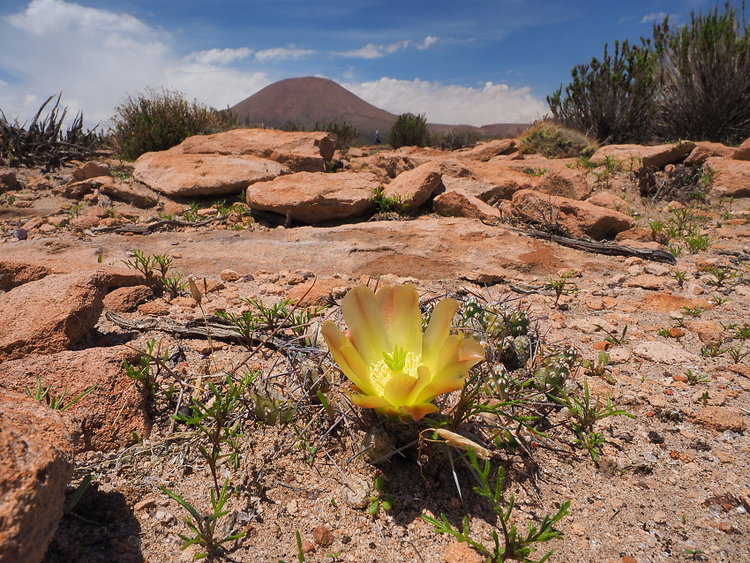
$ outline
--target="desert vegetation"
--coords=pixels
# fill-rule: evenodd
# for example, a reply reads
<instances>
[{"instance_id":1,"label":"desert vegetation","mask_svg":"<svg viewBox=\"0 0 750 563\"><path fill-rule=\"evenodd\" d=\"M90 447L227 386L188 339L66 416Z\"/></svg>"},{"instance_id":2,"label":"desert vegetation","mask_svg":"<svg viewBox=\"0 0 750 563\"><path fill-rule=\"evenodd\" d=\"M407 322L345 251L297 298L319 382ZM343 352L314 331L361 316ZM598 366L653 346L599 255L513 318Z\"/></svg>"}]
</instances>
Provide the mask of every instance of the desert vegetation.
<instances>
[{"instance_id":1,"label":"desert vegetation","mask_svg":"<svg viewBox=\"0 0 750 563\"><path fill-rule=\"evenodd\" d=\"M722 11L718 7L705 14L692 14L690 23L681 27L672 27L667 17L653 28L652 37L643 39L640 45L616 41L612 50L605 44L603 56L572 68L570 83L546 98L553 117L563 125L588 133L603 143L645 142L686 138L736 144L750 136L750 42L748 23L736 6L726 3Z\"/></svg>"}]
</instances>

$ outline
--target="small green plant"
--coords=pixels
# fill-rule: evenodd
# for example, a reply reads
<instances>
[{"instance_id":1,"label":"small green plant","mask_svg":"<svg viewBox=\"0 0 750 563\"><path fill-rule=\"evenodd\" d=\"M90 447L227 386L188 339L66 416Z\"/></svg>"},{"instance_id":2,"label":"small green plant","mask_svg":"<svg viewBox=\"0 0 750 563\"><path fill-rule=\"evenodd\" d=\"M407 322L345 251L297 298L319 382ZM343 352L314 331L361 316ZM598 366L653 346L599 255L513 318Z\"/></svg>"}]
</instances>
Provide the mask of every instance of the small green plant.
<instances>
[{"instance_id":1,"label":"small green plant","mask_svg":"<svg viewBox=\"0 0 750 563\"><path fill-rule=\"evenodd\" d=\"M176 297L185 291L187 284L184 282L181 274L174 272L169 273L173 261L171 257L159 254L149 255L138 249L133 249L131 252L133 256L133 260L124 260L123 263L128 267L140 272L144 275L146 284L150 286L156 294L161 294L166 290L172 298Z\"/></svg>"},{"instance_id":2,"label":"small green plant","mask_svg":"<svg viewBox=\"0 0 750 563\"><path fill-rule=\"evenodd\" d=\"M373 485L377 494L370 498L370 502L367 508L367 512L370 516L375 517L380 509L387 511L392 509L394 504L394 497L386 491L385 481L381 475L376 475L373 481Z\"/></svg>"},{"instance_id":3,"label":"small green plant","mask_svg":"<svg viewBox=\"0 0 750 563\"><path fill-rule=\"evenodd\" d=\"M750 351L744 351L744 342L738 345L727 348L725 351L733 361L736 364L740 363L744 358L750 355Z\"/></svg>"},{"instance_id":4,"label":"small green plant","mask_svg":"<svg viewBox=\"0 0 750 563\"><path fill-rule=\"evenodd\" d=\"M227 552L224 544L237 541L244 537L247 532L236 532L221 536L217 528L221 520L231 512L224 507L231 496L228 480L225 480L218 492L210 491L211 512L204 515L183 497L165 487L161 487L162 492L175 501L190 514L185 519L185 523L190 531L190 535L178 534L183 541L182 550L186 549L192 545L199 545L204 550L195 554L194 559L205 559L210 562L223 558Z\"/></svg>"},{"instance_id":5,"label":"small green plant","mask_svg":"<svg viewBox=\"0 0 750 563\"><path fill-rule=\"evenodd\" d=\"M674 271L672 276L676 279L675 280L680 288L683 288L686 280L687 273L683 271Z\"/></svg>"},{"instance_id":6,"label":"small green plant","mask_svg":"<svg viewBox=\"0 0 750 563\"><path fill-rule=\"evenodd\" d=\"M71 399L66 400L67 388L63 388L60 396L56 397L50 393L51 386L44 386L39 375L35 375L36 384L33 390L26 388L25 390L27 395L38 402L46 405L55 410L66 411L96 389L96 385L89 387L79 394Z\"/></svg>"},{"instance_id":7,"label":"small green plant","mask_svg":"<svg viewBox=\"0 0 750 563\"><path fill-rule=\"evenodd\" d=\"M628 328L626 324L618 335L617 331L609 331L605 329L600 325L596 323L595 328L596 328L607 333L607 337L605 337L605 341L610 343L615 346L622 346L626 341L626 336Z\"/></svg>"},{"instance_id":8,"label":"small green plant","mask_svg":"<svg viewBox=\"0 0 750 563\"><path fill-rule=\"evenodd\" d=\"M71 220L79 216L81 209L83 209L84 205L83 203L75 203L77 204L72 204L68 206L65 210L66 213Z\"/></svg>"},{"instance_id":9,"label":"small green plant","mask_svg":"<svg viewBox=\"0 0 750 563\"><path fill-rule=\"evenodd\" d=\"M606 402L602 404L601 398L597 397L595 402L592 402L588 382L584 379L583 394L581 398L576 395L570 395L561 389L558 397L551 397L568 410L569 415L572 419L571 428L576 436L575 445L587 450L593 460L598 463L601 448L605 442L603 435L594 430L594 424L598 421L611 416L624 416L635 419L635 416L612 403L611 398L607 395Z\"/></svg>"},{"instance_id":10,"label":"small green plant","mask_svg":"<svg viewBox=\"0 0 750 563\"><path fill-rule=\"evenodd\" d=\"M189 210L184 211L182 214L185 221L190 222L197 222L200 218L198 212L200 208L199 203L194 201L190 203Z\"/></svg>"},{"instance_id":11,"label":"small green plant","mask_svg":"<svg viewBox=\"0 0 750 563\"><path fill-rule=\"evenodd\" d=\"M707 249L711 245L711 241L708 235L693 231L692 231L685 235L683 239L690 253L694 254Z\"/></svg>"},{"instance_id":12,"label":"small green plant","mask_svg":"<svg viewBox=\"0 0 750 563\"><path fill-rule=\"evenodd\" d=\"M745 323L742 327L734 327L733 337L737 339L745 340L750 339L750 324Z\"/></svg>"},{"instance_id":13,"label":"small green plant","mask_svg":"<svg viewBox=\"0 0 750 563\"><path fill-rule=\"evenodd\" d=\"M168 361L169 355L169 351L160 352L155 339L151 339L146 344L146 350L142 351L138 364L132 364L127 360L123 360L122 365L126 376L138 383L142 388L151 402L155 405L159 397L160 391L158 380L160 368Z\"/></svg>"},{"instance_id":14,"label":"small green plant","mask_svg":"<svg viewBox=\"0 0 750 563\"><path fill-rule=\"evenodd\" d=\"M539 167L538 168L532 167L526 167L521 171L525 174L536 177L540 177L547 173L548 169Z\"/></svg>"},{"instance_id":15,"label":"small green plant","mask_svg":"<svg viewBox=\"0 0 750 563\"><path fill-rule=\"evenodd\" d=\"M293 301L286 299L276 302L269 306L267 306L259 299L250 298L241 300L255 309L255 317L263 327L269 330L273 330L287 322L292 314L290 308L294 305Z\"/></svg>"},{"instance_id":16,"label":"small green plant","mask_svg":"<svg viewBox=\"0 0 750 563\"><path fill-rule=\"evenodd\" d=\"M511 494L506 501L505 491L506 481L504 467L498 466L494 474L494 483L489 482L492 469L489 459L480 464L472 447L467 452L470 465L479 481L480 485L473 488L476 494L489 500L500 527L500 535L496 529L489 534L493 544L487 545L472 536L469 523L469 517L465 516L460 530L454 527L444 513L438 518L422 515L423 519L434 526L436 532L450 534L460 542L465 542L492 563L500 563L511 559L526 563L540 563L550 558L554 550L549 551L539 559L531 559L532 554L537 550L537 545L559 537L563 534L553 527L568 514L570 502L565 500L554 515L545 515L538 526L530 522L524 535L520 532L511 518L515 505L515 499Z\"/></svg>"},{"instance_id":17,"label":"small green plant","mask_svg":"<svg viewBox=\"0 0 750 563\"><path fill-rule=\"evenodd\" d=\"M609 365L611 362L610 354L605 351L600 351L597 358L595 360L583 362L582 366L586 370L587 374L593 377L600 377L606 380L609 384L614 385L616 381L611 373Z\"/></svg>"},{"instance_id":18,"label":"small green plant","mask_svg":"<svg viewBox=\"0 0 750 563\"><path fill-rule=\"evenodd\" d=\"M726 282L730 281L738 276L738 273L732 267L725 265L718 265L714 266L706 267L705 271L714 278L708 282L720 289Z\"/></svg>"},{"instance_id":19,"label":"small green plant","mask_svg":"<svg viewBox=\"0 0 750 563\"><path fill-rule=\"evenodd\" d=\"M547 282L550 287L555 293L555 299L554 306L559 307L560 298L564 295L571 295L577 293L578 290L574 282L569 281L571 276L568 274L564 274L557 278L547 277Z\"/></svg>"},{"instance_id":20,"label":"small green plant","mask_svg":"<svg viewBox=\"0 0 750 563\"><path fill-rule=\"evenodd\" d=\"M698 306L692 307L686 307L681 308L681 311L684 315L696 318L700 317L705 310Z\"/></svg>"},{"instance_id":21,"label":"small green plant","mask_svg":"<svg viewBox=\"0 0 750 563\"><path fill-rule=\"evenodd\" d=\"M247 372L236 382L231 375L227 375L224 381L218 385L212 382L208 384L211 395L210 400L204 401L193 398L189 407L173 416L176 421L196 430L206 443L198 446L199 452L208 465L213 480L216 497L220 498L220 484L218 466L220 459L226 459L233 468L238 468L240 450L239 439L241 435L241 421L234 412L241 406L247 387L254 381L255 375Z\"/></svg>"},{"instance_id":22,"label":"small green plant","mask_svg":"<svg viewBox=\"0 0 750 563\"><path fill-rule=\"evenodd\" d=\"M723 355L726 351L725 349L721 348L720 344L715 342L710 342L703 346L702 345L700 352L702 357L717 357Z\"/></svg>"},{"instance_id":23,"label":"small green plant","mask_svg":"<svg viewBox=\"0 0 750 563\"><path fill-rule=\"evenodd\" d=\"M327 131L334 139L337 149L343 152L347 151L355 141L359 135L359 131L352 125L345 121L343 122L315 123L314 131Z\"/></svg>"},{"instance_id":24,"label":"small green plant","mask_svg":"<svg viewBox=\"0 0 750 563\"><path fill-rule=\"evenodd\" d=\"M379 187L374 190L373 195L370 200L374 205L377 213L396 213L400 214L404 212L405 208L399 195L389 196L384 196L384 188Z\"/></svg>"},{"instance_id":25,"label":"small green plant","mask_svg":"<svg viewBox=\"0 0 750 563\"><path fill-rule=\"evenodd\" d=\"M216 311L216 315L231 324L233 329L240 335L247 346L252 344L255 334L258 330L258 319L253 311L244 311L239 314L227 311Z\"/></svg>"},{"instance_id":26,"label":"small green plant","mask_svg":"<svg viewBox=\"0 0 750 563\"><path fill-rule=\"evenodd\" d=\"M709 378L700 374L694 373L692 369L687 369L684 371L684 375L687 379L687 382L691 385L696 385L708 382Z\"/></svg>"}]
</instances>

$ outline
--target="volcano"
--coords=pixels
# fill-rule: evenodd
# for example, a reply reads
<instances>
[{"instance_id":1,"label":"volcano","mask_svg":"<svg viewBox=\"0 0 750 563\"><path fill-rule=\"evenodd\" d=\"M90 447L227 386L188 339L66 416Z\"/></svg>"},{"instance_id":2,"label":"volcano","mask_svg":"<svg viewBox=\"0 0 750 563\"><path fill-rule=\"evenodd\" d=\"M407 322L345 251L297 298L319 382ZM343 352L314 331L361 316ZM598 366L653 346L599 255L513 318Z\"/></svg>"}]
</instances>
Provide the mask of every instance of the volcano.
<instances>
[{"instance_id":1,"label":"volcano","mask_svg":"<svg viewBox=\"0 0 750 563\"><path fill-rule=\"evenodd\" d=\"M271 84L230 108L231 112L239 118L240 122L249 126L259 126L277 128L292 125L309 130L320 124L335 122L348 123L357 129L363 142L370 142L377 130L384 140L397 116L365 101L332 80L318 77L302 77L285 79ZM430 129L437 133L444 134L453 129L472 132L480 138L514 137L526 128L528 124L495 124L482 126L429 124Z\"/></svg>"}]
</instances>

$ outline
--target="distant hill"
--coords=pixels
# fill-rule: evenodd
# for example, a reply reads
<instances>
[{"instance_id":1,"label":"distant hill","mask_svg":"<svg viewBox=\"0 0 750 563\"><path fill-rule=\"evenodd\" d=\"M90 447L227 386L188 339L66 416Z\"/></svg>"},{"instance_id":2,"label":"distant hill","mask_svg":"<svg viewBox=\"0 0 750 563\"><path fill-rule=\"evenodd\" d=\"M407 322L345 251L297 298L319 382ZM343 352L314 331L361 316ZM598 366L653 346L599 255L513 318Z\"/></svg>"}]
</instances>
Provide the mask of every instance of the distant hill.
<instances>
[{"instance_id":1,"label":"distant hill","mask_svg":"<svg viewBox=\"0 0 750 563\"><path fill-rule=\"evenodd\" d=\"M397 116L365 101L333 81L317 77L304 77L281 80L270 85L235 105L229 109L245 124L278 128L291 123L309 130L317 123L346 122L357 128L362 142L371 143L375 131L379 131L384 143L391 127ZM430 128L437 133L444 134L453 129L473 132L480 138L515 137L526 128L528 124L493 124L484 126L429 124Z\"/></svg>"}]
</instances>

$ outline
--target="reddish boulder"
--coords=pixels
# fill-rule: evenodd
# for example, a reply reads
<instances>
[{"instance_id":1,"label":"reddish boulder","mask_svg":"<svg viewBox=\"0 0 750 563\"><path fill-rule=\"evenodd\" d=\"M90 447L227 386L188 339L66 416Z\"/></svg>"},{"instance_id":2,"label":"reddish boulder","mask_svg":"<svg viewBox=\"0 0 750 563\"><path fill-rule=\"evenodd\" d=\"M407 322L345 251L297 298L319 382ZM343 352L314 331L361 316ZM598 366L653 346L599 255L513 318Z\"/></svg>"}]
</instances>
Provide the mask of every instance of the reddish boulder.
<instances>
[{"instance_id":1,"label":"reddish boulder","mask_svg":"<svg viewBox=\"0 0 750 563\"><path fill-rule=\"evenodd\" d=\"M267 181L290 172L289 168L271 160L246 155L236 156L217 154L184 154L171 151L145 153L136 160L133 177L156 191L173 197L216 196L239 193L249 185L256 182Z\"/></svg>"},{"instance_id":2,"label":"reddish boulder","mask_svg":"<svg viewBox=\"0 0 750 563\"><path fill-rule=\"evenodd\" d=\"M629 163L625 168L636 169L645 166L661 169L668 164L675 164L684 160L695 147L695 143L690 141L685 141L675 144L665 144L654 146L647 146L630 144L608 145L599 148L591 158L591 162L599 164L604 162L608 158Z\"/></svg>"},{"instance_id":3,"label":"reddish boulder","mask_svg":"<svg viewBox=\"0 0 750 563\"><path fill-rule=\"evenodd\" d=\"M112 176L110 168L107 164L94 161L89 161L80 165L73 169L72 174L73 182L76 182L97 177Z\"/></svg>"},{"instance_id":4,"label":"reddish boulder","mask_svg":"<svg viewBox=\"0 0 750 563\"><path fill-rule=\"evenodd\" d=\"M746 197L750 196L750 160L742 160L728 159L717 157L709 157L704 164L704 170L707 170L711 176L711 194L721 197Z\"/></svg>"},{"instance_id":5,"label":"reddish boulder","mask_svg":"<svg viewBox=\"0 0 750 563\"><path fill-rule=\"evenodd\" d=\"M16 174L13 172L2 172L0 175L0 194L8 190L14 190L21 189L21 185L17 178Z\"/></svg>"},{"instance_id":6,"label":"reddish boulder","mask_svg":"<svg viewBox=\"0 0 750 563\"><path fill-rule=\"evenodd\" d=\"M237 129L210 135L201 135L190 137L177 146L172 148L170 152L181 154L209 154L243 156L253 156L278 162L295 172L322 172L326 170L326 164L332 160L335 150L335 142L329 134L324 132L288 132L270 129Z\"/></svg>"},{"instance_id":7,"label":"reddish boulder","mask_svg":"<svg viewBox=\"0 0 750 563\"><path fill-rule=\"evenodd\" d=\"M434 162L427 162L414 169L401 173L389 184L384 189L383 196L400 198L399 199L406 210L413 210L425 203L442 184L440 169L440 165Z\"/></svg>"},{"instance_id":8,"label":"reddish boulder","mask_svg":"<svg viewBox=\"0 0 750 563\"><path fill-rule=\"evenodd\" d=\"M557 223L571 236L576 237L587 236L597 240L612 238L620 232L632 228L635 221L627 215L582 201L542 194L532 190L523 190L515 193L512 203L513 211L523 218L541 224Z\"/></svg>"},{"instance_id":9,"label":"reddish boulder","mask_svg":"<svg viewBox=\"0 0 750 563\"><path fill-rule=\"evenodd\" d=\"M344 219L359 216L372 207L371 199L379 183L374 175L366 173L340 172L336 174L302 172L279 177L269 182L259 182L252 185L246 190L246 200L251 209L270 211L307 224L317 224L331 220Z\"/></svg>"},{"instance_id":10,"label":"reddish boulder","mask_svg":"<svg viewBox=\"0 0 750 563\"><path fill-rule=\"evenodd\" d=\"M149 287L145 285L138 285L129 287L121 287L114 290L107 294L103 299L105 308L110 311L117 312L126 312L131 311L154 296L153 290Z\"/></svg>"},{"instance_id":11,"label":"reddish boulder","mask_svg":"<svg viewBox=\"0 0 750 563\"><path fill-rule=\"evenodd\" d=\"M21 393L6 391L0 394L0 561L19 563L41 562L63 514L66 487L72 476L73 466L73 451L68 423L60 413L40 404Z\"/></svg>"},{"instance_id":12,"label":"reddish boulder","mask_svg":"<svg viewBox=\"0 0 750 563\"><path fill-rule=\"evenodd\" d=\"M131 183L113 181L104 184L99 187L99 192L102 194L124 202L139 208L146 209L154 207L157 203L160 195L145 185L137 182Z\"/></svg>"},{"instance_id":13,"label":"reddish boulder","mask_svg":"<svg viewBox=\"0 0 750 563\"><path fill-rule=\"evenodd\" d=\"M112 348L93 348L77 351L65 351L47 355L43 354L34 355L0 364L0 388L20 392L35 388L37 375L43 387L49 387L51 395L59 398L62 394L69 400L76 397L91 387L96 388L68 409L64 414L69 415L77 436L76 451L111 451L133 443L135 433L142 438L150 433L150 423L147 417L144 398L136 383L125 375L122 365L124 360L134 363L139 362L140 352L125 346L117 346Z\"/></svg>"},{"instance_id":14,"label":"reddish boulder","mask_svg":"<svg viewBox=\"0 0 750 563\"><path fill-rule=\"evenodd\" d=\"M731 158L737 160L750 160L750 138L749 138L739 145L732 153Z\"/></svg>"},{"instance_id":15,"label":"reddish boulder","mask_svg":"<svg viewBox=\"0 0 750 563\"><path fill-rule=\"evenodd\" d=\"M14 288L4 294L0 304L0 317L3 321L0 325L0 361L20 358L34 352L50 353L64 350L81 341L95 325L103 308L102 300L106 285L101 274L93 272L66 274L53 274Z\"/></svg>"},{"instance_id":16,"label":"reddish boulder","mask_svg":"<svg viewBox=\"0 0 750 563\"><path fill-rule=\"evenodd\" d=\"M460 189L449 190L435 197L433 203L434 211L443 216L464 217L476 219L487 222L494 222L502 219L502 213L496 208L489 205L480 199Z\"/></svg>"},{"instance_id":17,"label":"reddish boulder","mask_svg":"<svg viewBox=\"0 0 750 563\"><path fill-rule=\"evenodd\" d=\"M485 162L498 155L507 155L515 152L518 147L518 141L515 139L498 139L480 143L473 148L460 150L455 152L456 156L467 159L481 161Z\"/></svg>"},{"instance_id":18,"label":"reddish boulder","mask_svg":"<svg viewBox=\"0 0 750 563\"><path fill-rule=\"evenodd\" d=\"M684 165L697 166L701 166L705 162L707 158L716 156L723 157L731 157L735 150L732 148L720 143L702 141L696 143L695 147L684 161Z\"/></svg>"},{"instance_id":19,"label":"reddish boulder","mask_svg":"<svg viewBox=\"0 0 750 563\"><path fill-rule=\"evenodd\" d=\"M586 200L587 202L597 206L604 207L618 211L623 212L629 209L629 203L622 198L608 191L602 191L593 195Z\"/></svg>"}]
</instances>

